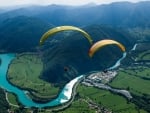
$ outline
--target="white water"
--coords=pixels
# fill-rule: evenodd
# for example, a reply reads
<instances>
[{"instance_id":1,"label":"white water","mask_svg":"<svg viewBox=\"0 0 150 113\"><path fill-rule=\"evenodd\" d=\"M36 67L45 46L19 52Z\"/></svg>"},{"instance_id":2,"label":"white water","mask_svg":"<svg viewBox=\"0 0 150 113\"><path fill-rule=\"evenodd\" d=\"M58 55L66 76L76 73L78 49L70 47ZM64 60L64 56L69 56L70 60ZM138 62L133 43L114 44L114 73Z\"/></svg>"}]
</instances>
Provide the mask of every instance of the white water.
<instances>
[{"instance_id":1,"label":"white water","mask_svg":"<svg viewBox=\"0 0 150 113\"><path fill-rule=\"evenodd\" d=\"M138 44L135 44L131 50L131 51L135 51L136 48Z\"/></svg>"},{"instance_id":2,"label":"white water","mask_svg":"<svg viewBox=\"0 0 150 113\"><path fill-rule=\"evenodd\" d=\"M115 69L120 66L122 60L126 57L127 53L125 52L124 52L122 57L111 67L106 70L110 70Z\"/></svg>"}]
</instances>

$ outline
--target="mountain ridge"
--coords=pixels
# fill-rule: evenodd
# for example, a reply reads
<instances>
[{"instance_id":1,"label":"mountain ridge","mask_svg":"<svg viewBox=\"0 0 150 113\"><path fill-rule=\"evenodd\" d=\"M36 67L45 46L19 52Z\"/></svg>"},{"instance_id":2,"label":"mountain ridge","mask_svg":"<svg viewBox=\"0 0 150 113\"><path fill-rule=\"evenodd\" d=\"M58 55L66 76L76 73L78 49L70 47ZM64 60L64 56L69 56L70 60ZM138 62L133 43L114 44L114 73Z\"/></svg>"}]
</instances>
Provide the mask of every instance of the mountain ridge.
<instances>
[{"instance_id":1,"label":"mountain ridge","mask_svg":"<svg viewBox=\"0 0 150 113\"><path fill-rule=\"evenodd\" d=\"M150 20L149 22L150 14L150 8L149 10L150 5L150 1L147 1L143 2L134 3L126 2L115 2L110 4L100 5L85 6L81 7L77 6L61 6L57 5L41 6L34 6L26 7L6 12L2 14L0 14L0 20L1 22L5 20L7 17L11 18L15 16L24 16L40 18L42 20L52 24L56 26L61 25L67 25L86 26L92 24L97 24L110 25L116 27L123 27L130 28L140 26L144 28L146 27L150 27ZM92 17L92 19L86 19L90 17ZM147 15L144 15L146 11Z\"/></svg>"}]
</instances>

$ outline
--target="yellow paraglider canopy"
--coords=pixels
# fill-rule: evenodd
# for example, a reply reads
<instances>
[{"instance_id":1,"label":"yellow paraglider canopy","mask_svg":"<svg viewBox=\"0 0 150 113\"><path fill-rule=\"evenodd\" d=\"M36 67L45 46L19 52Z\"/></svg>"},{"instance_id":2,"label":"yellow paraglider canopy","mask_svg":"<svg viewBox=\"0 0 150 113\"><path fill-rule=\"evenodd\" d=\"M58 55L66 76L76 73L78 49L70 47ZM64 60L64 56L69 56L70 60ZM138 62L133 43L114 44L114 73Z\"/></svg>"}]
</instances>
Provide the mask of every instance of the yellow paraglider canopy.
<instances>
[{"instance_id":1,"label":"yellow paraglider canopy","mask_svg":"<svg viewBox=\"0 0 150 113\"><path fill-rule=\"evenodd\" d=\"M58 26L60 27L56 27L49 30L45 33L43 35L40 40L40 45L42 45L45 41L45 40L49 39L47 38L59 32L64 31L70 30L77 31L78 31L84 35L84 37L86 37L91 45L93 41L89 34L87 33L83 30L77 27L71 26Z\"/></svg>"},{"instance_id":2,"label":"yellow paraglider canopy","mask_svg":"<svg viewBox=\"0 0 150 113\"><path fill-rule=\"evenodd\" d=\"M95 53L96 52L101 48L105 46L114 44L118 46L124 53L125 51L125 47L120 43L114 40L106 39L104 40L102 40L97 42L90 48L89 52L89 56L92 57Z\"/></svg>"}]
</instances>

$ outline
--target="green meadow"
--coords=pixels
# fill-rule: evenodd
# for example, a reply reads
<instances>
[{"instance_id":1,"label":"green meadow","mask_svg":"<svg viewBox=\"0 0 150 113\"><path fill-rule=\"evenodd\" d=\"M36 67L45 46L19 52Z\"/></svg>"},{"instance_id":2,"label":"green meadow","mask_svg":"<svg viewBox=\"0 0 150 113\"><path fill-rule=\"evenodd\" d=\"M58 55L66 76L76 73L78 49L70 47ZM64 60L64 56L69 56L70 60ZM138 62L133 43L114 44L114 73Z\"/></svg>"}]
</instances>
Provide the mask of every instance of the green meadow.
<instances>
[{"instance_id":1,"label":"green meadow","mask_svg":"<svg viewBox=\"0 0 150 113\"><path fill-rule=\"evenodd\" d=\"M98 88L83 86L85 85L79 85L77 90L77 94L75 99L69 108L68 108L64 110L59 112L60 113L95 113L96 111L96 109L92 108L90 108L87 102L89 100L95 103L99 106L108 109L108 111L112 111L114 113L147 113L147 112L141 109L140 109L134 104L130 102L129 102L123 97L116 94L114 94L108 91L99 89Z\"/></svg>"},{"instance_id":2,"label":"green meadow","mask_svg":"<svg viewBox=\"0 0 150 113\"><path fill-rule=\"evenodd\" d=\"M150 80L148 80L150 77L149 72L150 74L150 69L146 67L144 68L143 66L142 69L136 69L136 72L130 68L131 69L121 70L119 71L117 77L109 84L112 86L117 88L126 89L130 91L131 93L142 96L144 94L150 95ZM141 67L136 67L139 68ZM135 70L135 67L134 68ZM145 78L142 78L143 77Z\"/></svg>"},{"instance_id":3,"label":"green meadow","mask_svg":"<svg viewBox=\"0 0 150 113\"><path fill-rule=\"evenodd\" d=\"M41 60L37 55L31 54L20 54L22 55L18 55L12 62L9 68L7 77L11 83L18 87L22 88L23 89L30 89L35 96L42 98L50 98L56 96L59 90L60 89L53 86L53 85L41 79L40 80L40 75L42 72L43 68L43 64Z\"/></svg>"},{"instance_id":4,"label":"green meadow","mask_svg":"<svg viewBox=\"0 0 150 113\"><path fill-rule=\"evenodd\" d=\"M7 96L10 103L14 105L18 105L17 99L15 95L11 93L7 93Z\"/></svg>"},{"instance_id":5,"label":"green meadow","mask_svg":"<svg viewBox=\"0 0 150 113\"><path fill-rule=\"evenodd\" d=\"M141 60L150 60L150 50L146 50L148 51L141 52L138 54L136 59L138 60L136 61Z\"/></svg>"},{"instance_id":6,"label":"green meadow","mask_svg":"<svg viewBox=\"0 0 150 113\"><path fill-rule=\"evenodd\" d=\"M122 72L126 73L128 75L139 77L142 79L150 79L150 68L147 66L136 66L132 67L129 67ZM120 72L121 72L121 71L120 70Z\"/></svg>"},{"instance_id":7,"label":"green meadow","mask_svg":"<svg viewBox=\"0 0 150 113\"><path fill-rule=\"evenodd\" d=\"M95 110L94 109L90 109L88 105L89 104L84 101L85 100L80 99L76 99L78 100L73 101L69 108L66 109L62 111L58 112L59 113L95 113Z\"/></svg>"}]
</instances>

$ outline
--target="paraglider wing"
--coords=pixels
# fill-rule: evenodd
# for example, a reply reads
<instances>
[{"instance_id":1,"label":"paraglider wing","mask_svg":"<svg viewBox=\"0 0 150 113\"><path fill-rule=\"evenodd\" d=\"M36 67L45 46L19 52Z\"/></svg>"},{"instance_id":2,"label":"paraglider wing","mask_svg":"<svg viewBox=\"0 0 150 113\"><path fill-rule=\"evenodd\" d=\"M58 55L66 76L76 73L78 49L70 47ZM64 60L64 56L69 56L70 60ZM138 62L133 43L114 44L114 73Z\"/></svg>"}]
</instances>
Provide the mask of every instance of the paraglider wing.
<instances>
[{"instance_id":1,"label":"paraglider wing","mask_svg":"<svg viewBox=\"0 0 150 113\"><path fill-rule=\"evenodd\" d=\"M47 38L59 32L64 31L71 30L81 32L79 33L83 34L84 37L87 38L91 45L93 41L89 34L87 33L83 30L77 27L71 26L58 26L60 27L56 27L49 30L45 33L43 35L40 40L40 45L42 45L45 41L45 40L49 39Z\"/></svg>"},{"instance_id":2,"label":"paraglider wing","mask_svg":"<svg viewBox=\"0 0 150 113\"><path fill-rule=\"evenodd\" d=\"M114 44L118 46L124 53L125 51L125 47L120 43L114 40L105 39L107 40L102 40L97 42L90 48L89 52L89 56L92 57L95 53L96 52L101 48L105 46Z\"/></svg>"}]
</instances>

